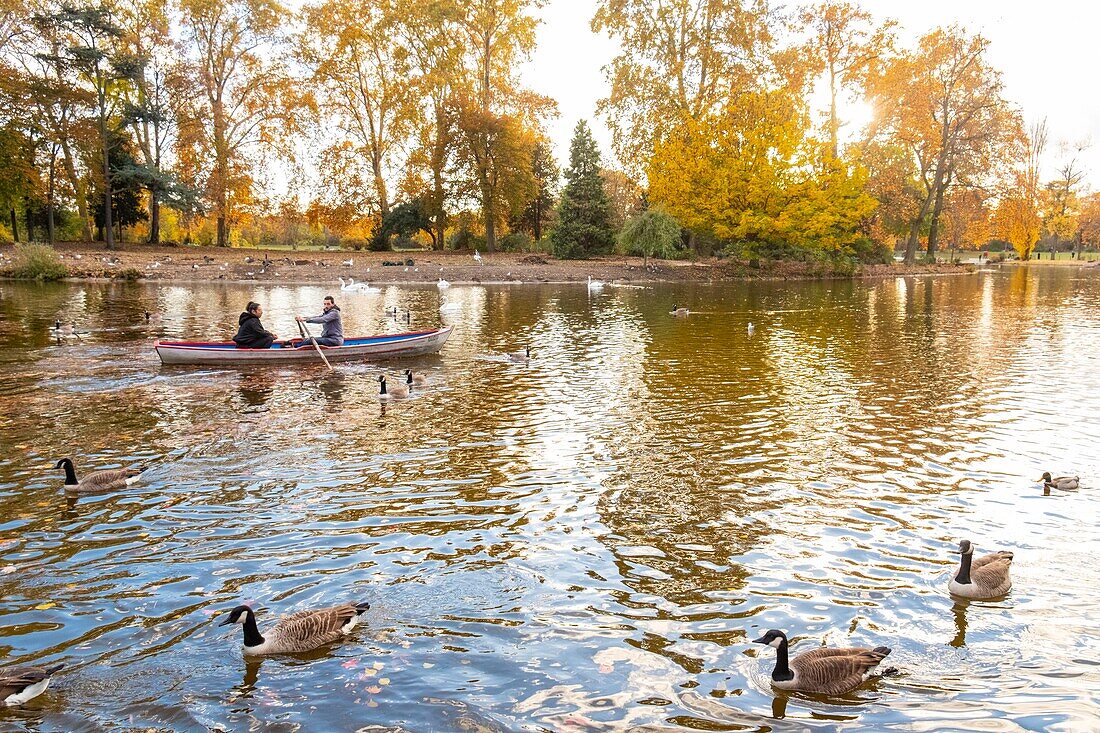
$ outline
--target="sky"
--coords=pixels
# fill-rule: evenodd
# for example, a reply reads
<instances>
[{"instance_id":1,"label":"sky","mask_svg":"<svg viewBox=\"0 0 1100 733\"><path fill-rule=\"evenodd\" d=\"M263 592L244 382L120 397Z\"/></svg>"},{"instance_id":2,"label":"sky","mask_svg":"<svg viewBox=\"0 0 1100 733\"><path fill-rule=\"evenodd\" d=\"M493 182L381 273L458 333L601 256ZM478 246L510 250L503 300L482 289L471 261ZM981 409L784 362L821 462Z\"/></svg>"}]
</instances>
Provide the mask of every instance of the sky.
<instances>
[{"instance_id":1,"label":"sky","mask_svg":"<svg viewBox=\"0 0 1100 733\"><path fill-rule=\"evenodd\" d=\"M1046 176L1052 175L1060 157L1059 144L1091 141L1091 145L1081 156L1089 185L1094 190L1100 188L1100 97L1096 78L1100 70L1100 39L1095 31L1100 20L1100 6L1080 0L1050 0L1023 2L1014 0L866 0L859 4L876 16L898 20L901 44L912 46L919 36L939 25L961 24L971 32L980 32L991 41L989 56L992 65L1002 71L1006 97L1021 109L1027 123L1047 117L1049 133L1045 162ZM578 119L588 119L607 165L615 165L608 129L595 113L596 101L606 95L607 83L601 69L614 57L618 45L609 39L592 33L589 26L595 0L550 0L540 12L542 23L537 33L538 45L522 73L528 87L557 100L560 116L549 123L548 130L563 168L567 164L569 141Z\"/></svg>"}]
</instances>

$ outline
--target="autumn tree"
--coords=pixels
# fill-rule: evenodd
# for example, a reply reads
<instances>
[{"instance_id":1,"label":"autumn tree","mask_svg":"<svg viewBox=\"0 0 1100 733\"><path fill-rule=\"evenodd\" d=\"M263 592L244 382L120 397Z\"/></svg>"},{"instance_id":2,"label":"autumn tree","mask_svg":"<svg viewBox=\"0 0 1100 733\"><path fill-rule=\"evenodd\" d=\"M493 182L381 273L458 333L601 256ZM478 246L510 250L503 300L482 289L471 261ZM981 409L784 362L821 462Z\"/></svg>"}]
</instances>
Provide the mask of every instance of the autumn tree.
<instances>
[{"instance_id":1,"label":"autumn tree","mask_svg":"<svg viewBox=\"0 0 1100 733\"><path fill-rule=\"evenodd\" d=\"M621 170L603 169L601 173L605 191L609 200L611 215L610 219L613 229L617 232L629 218L640 212L643 207L641 186L633 179Z\"/></svg>"},{"instance_id":2,"label":"autumn tree","mask_svg":"<svg viewBox=\"0 0 1100 733\"><path fill-rule=\"evenodd\" d=\"M1100 192L1095 192L1082 197L1080 220L1080 237L1082 245L1095 248L1100 246Z\"/></svg>"},{"instance_id":3,"label":"autumn tree","mask_svg":"<svg viewBox=\"0 0 1100 733\"><path fill-rule=\"evenodd\" d=\"M1055 176L1047 185L1045 194L1045 210L1043 220L1044 228L1050 240L1052 256L1061 242L1077 243L1080 220L1079 201L1080 188L1085 178L1085 171L1080 157L1088 147L1087 141L1074 144L1062 143Z\"/></svg>"},{"instance_id":4,"label":"autumn tree","mask_svg":"<svg viewBox=\"0 0 1100 733\"><path fill-rule=\"evenodd\" d=\"M865 10L849 3L829 1L805 7L800 12L800 20L809 33L809 39L805 47L806 56L810 59L813 74L824 76L829 92L828 130L831 156L839 158L839 130L842 125L837 106L838 97L846 90L863 88L869 75L881 61L892 45L896 22L878 20Z\"/></svg>"},{"instance_id":5,"label":"autumn tree","mask_svg":"<svg viewBox=\"0 0 1100 733\"><path fill-rule=\"evenodd\" d=\"M656 145L685 118L697 121L719 109L726 99L743 91L760 88L773 73L771 53L771 20L765 2L734 0L670 0L655 5L651 0L599 0L591 25L593 32L605 34L618 42L621 51L604 70L609 84L608 96L598 102L597 112L606 118L611 131L614 152L631 173L641 175Z\"/></svg>"},{"instance_id":6,"label":"autumn tree","mask_svg":"<svg viewBox=\"0 0 1100 733\"><path fill-rule=\"evenodd\" d=\"M1045 119L1032 123L1024 137L1016 147L1017 159L996 207L993 220L998 237L1012 244L1022 260L1029 260L1042 232L1042 205L1041 174L1044 152L1048 138L1047 123Z\"/></svg>"},{"instance_id":7,"label":"autumn tree","mask_svg":"<svg viewBox=\"0 0 1100 733\"><path fill-rule=\"evenodd\" d=\"M512 229L530 233L536 243L541 241L545 227L552 222L560 184L560 171L554 157L549 141L540 139L533 148L531 161L535 192L530 201L520 214L512 220Z\"/></svg>"},{"instance_id":8,"label":"autumn tree","mask_svg":"<svg viewBox=\"0 0 1100 733\"><path fill-rule=\"evenodd\" d=\"M586 122L582 119L576 126L570 149L570 164L565 172L566 184L563 190L558 212L558 222L550 236L556 256L566 258L577 258L609 253L614 241L614 231L610 222L610 207L600 175L600 154Z\"/></svg>"},{"instance_id":9,"label":"autumn tree","mask_svg":"<svg viewBox=\"0 0 1100 733\"><path fill-rule=\"evenodd\" d=\"M217 244L225 247L229 241L229 225L236 205L248 199L253 186L252 170L261 156L272 151L289 157L289 136L282 133L297 126L296 108L302 103L296 94L296 86L281 55L286 10L274 0L181 0L184 28L199 93L183 112L180 135L182 163L192 178L204 187L217 221Z\"/></svg>"},{"instance_id":10,"label":"autumn tree","mask_svg":"<svg viewBox=\"0 0 1100 733\"><path fill-rule=\"evenodd\" d=\"M352 142L360 155L369 160L378 211L384 219L392 201L387 185L390 169L398 163L393 158L411 133L420 113L414 65L397 29L401 20L395 0L326 0L304 8L305 28L300 40L299 55L311 73L310 80L316 90L319 118L336 127L340 136Z\"/></svg>"},{"instance_id":11,"label":"autumn tree","mask_svg":"<svg viewBox=\"0 0 1100 733\"><path fill-rule=\"evenodd\" d=\"M496 230L505 213L498 205L503 198L515 203L519 191L502 190L506 177L520 182L521 177L502 175L519 172L521 161L511 154L517 153L526 158L525 166L529 171L532 148L521 145L521 137L528 136L533 147L533 131L539 120L554 112L553 101L521 88L517 76L519 64L526 59L535 42L535 30L539 21L530 13L543 5L543 0L453 0L456 4L456 22L462 31L467 47L465 68L467 75L456 106L460 118L458 124L465 142L464 154L476 183L484 221L487 250L494 251L496 246Z\"/></svg>"},{"instance_id":12,"label":"autumn tree","mask_svg":"<svg viewBox=\"0 0 1100 733\"><path fill-rule=\"evenodd\" d=\"M102 192L105 245L110 250L114 245L112 218L113 172L110 163L112 141L118 141L116 130L119 102L118 88L133 82L133 67L121 53L120 39L122 32L110 7L104 4L96 6L78 6L62 4L57 10L36 16L35 23L44 28L45 35L58 38L60 42L54 46L48 60L61 67L71 69L91 90L92 111L98 133L99 185Z\"/></svg>"},{"instance_id":13,"label":"autumn tree","mask_svg":"<svg viewBox=\"0 0 1100 733\"><path fill-rule=\"evenodd\" d=\"M456 149L459 143L457 116L460 106L454 103L459 89L464 87L463 65L465 49L459 29L459 8L453 1L424 3L419 0L395 0L397 13L401 19L397 29L408 52L409 65L414 69L421 114L414 120L413 149L409 159L410 174L423 172L421 190L406 192L419 198L426 214L432 221L434 247L443 249L448 219L447 211L450 201L465 196L466 190L456 171Z\"/></svg>"},{"instance_id":14,"label":"autumn tree","mask_svg":"<svg viewBox=\"0 0 1100 733\"><path fill-rule=\"evenodd\" d=\"M745 254L818 254L835 257L852 255L864 236L859 228L875 208L875 201L864 192L864 172L832 159L821 147L806 137L808 114L803 103L783 91L742 94L730 99L723 109L698 121L687 119L657 149L648 168L649 202L664 209L690 231L739 246Z\"/></svg>"},{"instance_id":15,"label":"autumn tree","mask_svg":"<svg viewBox=\"0 0 1100 733\"><path fill-rule=\"evenodd\" d=\"M1003 151L1018 138L1020 124L1018 116L1004 98L1000 73L987 60L988 41L980 36L970 36L959 27L935 29L921 38L916 50L892 58L870 86L876 107L876 122L872 133L906 149L915 161L923 187L922 203L909 223L905 262L914 263L922 226L928 221L928 258L935 258L940 218L952 187L975 185L1008 156Z\"/></svg>"}]
</instances>

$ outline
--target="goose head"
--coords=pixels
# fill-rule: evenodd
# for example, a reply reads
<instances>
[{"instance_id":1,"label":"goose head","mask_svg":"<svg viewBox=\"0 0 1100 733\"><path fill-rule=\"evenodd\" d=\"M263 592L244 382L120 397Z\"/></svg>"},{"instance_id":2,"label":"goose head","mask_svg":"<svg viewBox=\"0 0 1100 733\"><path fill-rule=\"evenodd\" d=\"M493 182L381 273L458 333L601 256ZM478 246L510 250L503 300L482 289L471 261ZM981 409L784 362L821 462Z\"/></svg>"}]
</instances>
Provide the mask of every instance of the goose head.
<instances>
[{"instance_id":1,"label":"goose head","mask_svg":"<svg viewBox=\"0 0 1100 733\"><path fill-rule=\"evenodd\" d=\"M226 626L236 624L245 624L249 616L253 614L252 609L247 605L240 605L231 610L228 616L218 626Z\"/></svg>"},{"instance_id":2,"label":"goose head","mask_svg":"<svg viewBox=\"0 0 1100 733\"><path fill-rule=\"evenodd\" d=\"M787 642L787 638L784 632L780 630L773 629L768 631L765 635L757 639L753 640L753 643L762 644L778 649Z\"/></svg>"},{"instance_id":3,"label":"goose head","mask_svg":"<svg viewBox=\"0 0 1100 733\"><path fill-rule=\"evenodd\" d=\"M957 554L964 555L972 555L974 551L974 547L972 543L968 540L960 540L959 549L955 551Z\"/></svg>"},{"instance_id":4,"label":"goose head","mask_svg":"<svg viewBox=\"0 0 1100 733\"><path fill-rule=\"evenodd\" d=\"M73 467L73 461L69 458L63 458L58 460L54 467L55 469L68 468Z\"/></svg>"}]
</instances>

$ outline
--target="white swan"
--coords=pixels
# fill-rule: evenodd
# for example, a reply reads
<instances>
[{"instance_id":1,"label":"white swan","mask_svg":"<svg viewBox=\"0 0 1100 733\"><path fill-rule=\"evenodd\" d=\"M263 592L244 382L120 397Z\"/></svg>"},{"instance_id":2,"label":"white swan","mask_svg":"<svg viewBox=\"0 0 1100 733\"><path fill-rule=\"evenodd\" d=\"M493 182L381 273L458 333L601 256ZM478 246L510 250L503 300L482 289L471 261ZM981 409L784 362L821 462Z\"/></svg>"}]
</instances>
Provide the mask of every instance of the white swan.
<instances>
[{"instance_id":1,"label":"white swan","mask_svg":"<svg viewBox=\"0 0 1100 733\"><path fill-rule=\"evenodd\" d=\"M455 312L461 309L461 304L453 302L448 302L444 301L439 308L440 312L446 313L451 312Z\"/></svg>"},{"instance_id":2,"label":"white swan","mask_svg":"<svg viewBox=\"0 0 1100 733\"><path fill-rule=\"evenodd\" d=\"M450 283L441 277L438 280L437 285L439 289L445 289L450 287Z\"/></svg>"},{"instance_id":3,"label":"white swan","mask_svg":"<svg viewBox=\"0 0 1100 733\"><path fill-rule=\"evenodd\" d=\"M338 278L341 285L341 290L345 291L368 294L376 293L380 293L381 289L377 287L373 287L366 283L355 283L353 278L349 278L347 283L345 285L343 278Z\"/></svg>"},{"instance_id":4,"label":"white swan","mask_svg":"<svg viewBox=\"0 0 1100 733\"><path fill-rule=\"evenodd\" d=\"M591 276L588 276L588 289L591 291L600 290L604 287L605 283L602 281L592 279Z\"/></svg>"}]
</instances>

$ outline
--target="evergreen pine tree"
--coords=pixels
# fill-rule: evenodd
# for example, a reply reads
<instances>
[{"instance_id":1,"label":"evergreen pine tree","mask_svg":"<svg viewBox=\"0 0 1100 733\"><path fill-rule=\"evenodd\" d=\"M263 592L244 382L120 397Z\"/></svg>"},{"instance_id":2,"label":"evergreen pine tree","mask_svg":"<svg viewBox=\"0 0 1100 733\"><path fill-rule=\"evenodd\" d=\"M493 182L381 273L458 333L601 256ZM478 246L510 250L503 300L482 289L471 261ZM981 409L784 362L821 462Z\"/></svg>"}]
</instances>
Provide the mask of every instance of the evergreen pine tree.
<instances>
[{"instance_id":1,"label":"evergreen pine tree","mask_svg":"<svg viewBox=\"0 0 1100 733\"><path fill-rule=\"evenodd\" d=\"M600 174L600 155L586 122L582 119L577 125L571 144L570 165L565 174L567 180L558 209L558 222L550 237L555 255L564 258L582 258L611 252L614 240L614 231L610 223L610 207Z\"/></svg>"}]
</instances>

